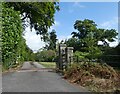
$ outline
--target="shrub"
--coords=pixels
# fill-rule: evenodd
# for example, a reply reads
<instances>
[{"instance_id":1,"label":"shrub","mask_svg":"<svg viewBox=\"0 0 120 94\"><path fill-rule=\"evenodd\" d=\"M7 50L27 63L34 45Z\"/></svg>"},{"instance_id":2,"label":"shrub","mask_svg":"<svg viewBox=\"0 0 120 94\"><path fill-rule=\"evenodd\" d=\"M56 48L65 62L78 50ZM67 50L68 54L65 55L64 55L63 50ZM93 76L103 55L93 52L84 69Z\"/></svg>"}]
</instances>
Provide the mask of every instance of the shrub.
<instances>
[{"instance_id":1,"label":"shrub","mask_svg":"<svg viewBox=\"0 0 120 94\"><path fill-rule=\"evenodd\" d=\"M19 15L20 15L20 13L13 10L15 9L11 8L5 8L3 5L2 10L2 57L3 67L8 68L13 66L16 61L19 54L20 54L19 51L21 48L19 47L22 36L22 22Z\"/></svg>"},{"instance_id":2,"label":"shrub","mask_svg":"<svg viewBox=\"0 0 120 94\"><path fill-rule=\"evenodd\" d=\"M55 51L53 50L43 50L43 51L36 53L36 61L49 62L55 61L56 55Z\"/></svg>"},{"instance_id":3,"label":"shrub","mask_svg":"<svg viewBox=\"0 0 120 94\"><path fill-rule=\"evenodd\" d=\"M85 52L76 51L74 54L74 57L78 58L78 61L84 61L89 60L85 57L89 54Z\"/></svg>"}]
</instances>

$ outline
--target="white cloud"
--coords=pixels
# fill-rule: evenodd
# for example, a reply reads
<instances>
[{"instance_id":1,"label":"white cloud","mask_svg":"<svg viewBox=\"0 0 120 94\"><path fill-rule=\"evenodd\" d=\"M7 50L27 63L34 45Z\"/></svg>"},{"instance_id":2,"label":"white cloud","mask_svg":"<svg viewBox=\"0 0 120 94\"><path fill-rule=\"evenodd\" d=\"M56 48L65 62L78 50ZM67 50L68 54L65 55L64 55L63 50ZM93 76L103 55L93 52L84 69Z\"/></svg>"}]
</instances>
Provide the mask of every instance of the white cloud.
<instances>
[{"instance_id":1,"label":"white cloud","mask_svg":"<svg viewBox=\"0 0 120 94\"><path fill-rule=\"evenodd\" d=\"M86 6L80 4L80 2L74 2L73 7L80 8L85 8Z\"/></svg>"},{"instance_id":2,"label":"white cloud","mask_svg":"<svg viewBox=\"0 0 120 94\"><path fill-rule=\"evenodd\" d=\"M35 52L44 46L46 44L42 41L41 40L40 35L37 35L34 29L33 30L31 33L29 26L28 28L26 28L25 32L26 30L26 32L24 36L24 37L26 40L26 44Z\"/></svg>"},{"instance_id":3,"label":"white cloud","mask_svg":"<svg viewBox=\"0 0 120 94\"><path fill-rule=\"evenodd\" d=\"M106 40L109 44L110 47L114 47L118 45L118 40L116 38L114 42L109 42ZM98 41L98 45L102 45L104 43L102 41Z\"/></svg>"},{"instance_id":4,"label":"white cloud","mask_svg":"<svg viewBox=\"0 0 120 94\"><path fill-rule=\"evenodd\" d=\"M102 41L98 41L98 45L103 45L103 42Z\"/></svg>"},{"instance_id":5,"label":"white cloud","mask_svg":"<svg viewBox=\"0 0 120 94\"><path fill-rule=\"evenodd\" d=\"M32 31L33 32L31 32L29 27L25 29L25 32L24 37L26 40L26 44L35 52L41 48L43 48L45 46L45 42L41 41L41 36L36 34L36 32L33 28ZM56 27L60 26L60 22L56 21L55 20L55 24L49 28L51 29L47 30L50 31L53 29L58 28Z\"/></svg>"},{"instance_id":6,"label":"white cloud","mask_svg":"<svg viewBox=\"0 0 120 94\"><path fill-rule=\"evenodd\" d=\"M114 47L118 45L118 39L114 39L115 41L114 42L110 42L106 40L108 42L110 47Z\"/></svg>"},{"instance_id":7,"label":"white cloud","mask_svg":"<svg viewBox=\"0 0 120 94\"><path fill-rule=\"evenodd\" d=\"M118 27L117 29L118 25L118 17L114 17L114 18L108 21L102 23L98 25L98 27L106 29L116 29L117 31L115 32L118 32ZM110 47L114 47L118 45L118 39L114 39L116 40L113 42L108 42L110 46Z\"/></svg>"},{"instance_id":8,"label":"white cloud","mask_svg":"<svg viewBox=\"0 0 120 94\"><path fill-rule=\"evenodd\" d=\"M73 3L72 7L68 10L69 13L73 13L76 9L80 8L84 8L87 7L81 4L79 3L81 2L76 2L78 1L74 2Z\"/></svg>"},{"instance_id":9,"label":"white cloud","mask_svg":"<svg viewBox=\"0 0 120 94\"><path fill-rule=\"evenodd\" d=\"M106 21L100 24L99 25L100 28L111 29L115 26L119 25L118 24L118 17L114 17L114 18L108 21Z\"/></svg>"},{"instance_id":10,"label":"white cloud","mask_svg":"<svg viewBox=\"0 0 120 94\"><path fill-rule=\"evenodd\" d=\"M110 42L109 45L110 47L114 47L118 45L118 40L114 41L116 42Z\"/></svg>"}]
</instances>

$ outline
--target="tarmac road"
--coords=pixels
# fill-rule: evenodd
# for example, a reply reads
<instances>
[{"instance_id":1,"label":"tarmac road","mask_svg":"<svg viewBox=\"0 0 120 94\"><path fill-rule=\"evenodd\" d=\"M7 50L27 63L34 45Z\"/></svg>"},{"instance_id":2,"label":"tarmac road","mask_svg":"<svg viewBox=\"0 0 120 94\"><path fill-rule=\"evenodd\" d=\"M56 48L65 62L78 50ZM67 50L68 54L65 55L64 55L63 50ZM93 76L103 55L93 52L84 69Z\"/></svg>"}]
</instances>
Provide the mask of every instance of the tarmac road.
<instances>
[{"instance_id":1,"label":"tarmac road","mask_svg":"<svg viewBox=\"0 0 120 94\"><path fill-rule=\"evenodd\" d=\"M42 71L42 69L37 71L31 69L34 68L32 67L38 66L37 69L44 68L41 64L40 66L37 62L35 62L35 66L31 65L29 62L25 62L22 67L21 70L14 72L6 73L2 75L2 92L87 92L89 91L84 88L76 85L71 84L65 80L58 74L54 72L46 71Z\"/></svg>"}]
</instances>

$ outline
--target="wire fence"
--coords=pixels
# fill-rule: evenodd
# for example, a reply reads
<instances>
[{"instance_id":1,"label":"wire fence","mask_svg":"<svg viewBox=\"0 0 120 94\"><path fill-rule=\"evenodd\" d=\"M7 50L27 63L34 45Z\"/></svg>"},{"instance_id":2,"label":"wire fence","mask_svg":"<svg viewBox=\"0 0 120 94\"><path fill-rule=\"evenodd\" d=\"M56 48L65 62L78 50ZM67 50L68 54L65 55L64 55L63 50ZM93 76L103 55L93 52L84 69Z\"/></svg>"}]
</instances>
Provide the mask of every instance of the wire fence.
<instances>
[{"instance_id":1,"label":"wire fence","mask_svg":"<svg viewBox=\"0 0 120 94\"><path fill-rule=\"evenodd\" d=\"M106 63L114 67L120 67L120 55L105 55L101 57L101 60Z\"/></svg>"},{"instance_id":2,"label":"wire fence","mask_svg":"<svg viewBox=\"0 0 120 94\"><path fill-rule=\"evenodd\" d=\"M120 55L103 55L101 58L97 59L89 60L85 59L81 59L77 56L70 57L70 64L73 63L87 62L95 62L102 63L106 63L111 66L116 67L120 67Z\"/></svg>"}]
</instances>

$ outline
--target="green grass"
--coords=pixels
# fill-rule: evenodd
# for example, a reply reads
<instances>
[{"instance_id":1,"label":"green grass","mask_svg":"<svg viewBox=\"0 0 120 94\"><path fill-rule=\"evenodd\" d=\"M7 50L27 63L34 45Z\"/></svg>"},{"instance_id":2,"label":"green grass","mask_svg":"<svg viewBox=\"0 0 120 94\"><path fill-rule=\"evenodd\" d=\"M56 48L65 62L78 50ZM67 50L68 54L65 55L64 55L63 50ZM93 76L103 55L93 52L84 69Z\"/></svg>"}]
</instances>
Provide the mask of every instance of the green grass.
<instances>
[{"instance_id":1,"label":"green grass","mask_svg":"<svg viewBox=\"0 0 120 94\"><path fill-rule=\"evenodd\" d=\"M47 68L55 68L56 67L56 63L54 62L39 62L40 64Z\"/></svg>"}]
</instances>

